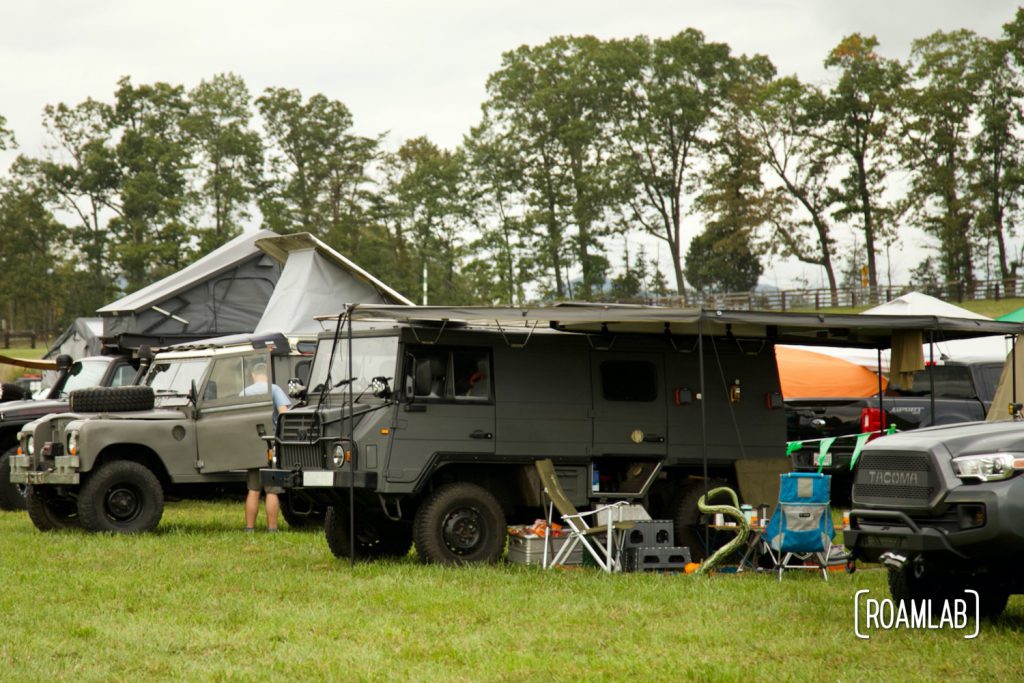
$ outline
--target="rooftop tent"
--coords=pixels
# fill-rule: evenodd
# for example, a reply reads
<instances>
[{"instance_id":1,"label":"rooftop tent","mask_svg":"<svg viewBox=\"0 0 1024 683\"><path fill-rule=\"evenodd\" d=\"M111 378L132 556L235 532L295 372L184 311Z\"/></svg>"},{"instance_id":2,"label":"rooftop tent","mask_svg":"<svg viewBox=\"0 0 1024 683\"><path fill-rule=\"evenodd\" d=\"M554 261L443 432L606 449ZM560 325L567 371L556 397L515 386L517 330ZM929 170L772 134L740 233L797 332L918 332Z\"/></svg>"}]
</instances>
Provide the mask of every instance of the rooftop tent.
<instances>
[{"instance_id":1,"label":"rooftop tent","mask_svg":"<svg viewBox=\"0 0 1024 683\"><path fill-rule=\"evenodd\" d=\"M43 357L45 359L54 359L59 355L65 354L77 359L101 354L101 338L103 331L103 321L99 318L77 318L67 330L56 340Z\"/></svg>"},{"instance_id":2,"label":"rooftop tent","mask_svg":"<svg viewBox=\"0 0 1024 683\"><path fill-rule=\"evenodd\" d=\"M256 247L286 265L262 316L253 330L257 333L278 332L288 334L317 333L322 329L314 316L337 312L350 303L413 305L409 300L312 235L302 233L293 235L268 237L259 240Z\"/></svg>"},{"instance_id":3,"label":"rooftop tent","mask_svg":"<svg viewBox=\"0 0 1024 683\"><path fill-rule=\"evenodd\" d=\"M780 345L775 347L776 358L783 397L787 399L837 397L866 397L877 395L879 388L879 375L861 366L833 356L789 346Z\"/></svg>"},{"instance_id":4,"label":"rooftop tent","mask_svg":"<svg viewBox=\"0 0 1024 683\"><path fill-rule=\"evenodd\" d=\"M239 236L181 270L99 309L97 313L103 321L103 341L105 347L137 348L140 344L165 345L175 342L224 335L251 332L263 313L281 273L281 263L257 248L256 241L275 235L272 231L263 230Z\"/></svg>"},{"instance_id":5,"label":"rooftop tent","mask_svg":"<svg viewBox=\"0 0 1024 683\"><path fill-rule=\"evenodd\" d=\"M916 315L939 316L969 319L991 320L992 319L966 309L919 292L911 292L888 302L863 311L863 314L872 315Z\"/></svg>"}]
</instances>

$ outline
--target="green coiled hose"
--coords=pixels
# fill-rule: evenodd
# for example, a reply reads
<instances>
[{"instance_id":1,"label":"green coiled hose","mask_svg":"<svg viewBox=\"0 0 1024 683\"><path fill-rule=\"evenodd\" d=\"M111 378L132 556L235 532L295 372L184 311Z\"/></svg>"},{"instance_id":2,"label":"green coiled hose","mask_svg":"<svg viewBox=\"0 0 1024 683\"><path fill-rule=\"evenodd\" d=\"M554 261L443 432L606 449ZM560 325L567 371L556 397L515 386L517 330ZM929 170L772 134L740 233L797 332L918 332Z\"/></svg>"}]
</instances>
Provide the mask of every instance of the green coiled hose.
<instances>
[{"instance_id":1,"label":"green coiled hose","mask_svg":"<svg viewBox=\"0 0 1024 683\"><path fill-rule=\"evenodd\" d=\"M749 525L743 514L739 509L739 501L736 493L730 487L718 487L709 491L697 501L698 510L707 515L713 515L719 513L734 518L737 522L737 532L736 536L706 559L695 573L700 574L708 573L712 569L726 556L742 546L750 531ZM731 498L734 505L708 505L705 500L713 499L717 494L727 493Z\"/></svg>"}]
</instances>

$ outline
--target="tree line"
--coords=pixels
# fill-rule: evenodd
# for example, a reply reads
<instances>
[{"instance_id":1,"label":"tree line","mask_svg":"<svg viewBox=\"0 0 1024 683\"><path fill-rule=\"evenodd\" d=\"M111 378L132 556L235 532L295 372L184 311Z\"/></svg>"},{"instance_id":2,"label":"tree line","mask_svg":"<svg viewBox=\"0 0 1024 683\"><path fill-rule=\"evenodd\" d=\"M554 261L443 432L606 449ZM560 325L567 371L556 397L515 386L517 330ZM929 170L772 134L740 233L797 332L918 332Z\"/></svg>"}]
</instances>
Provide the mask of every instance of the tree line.
<instances>
[{"instance_id":1,"label":"tree line","mask_svg":"<svg viewBox=\"0 0 1024 683\"><path fill-rule=\"evenodd\" d=\"M1024 10L1019 9L997 39L962 30L935 33L914 41L906 61L881 56L876 38L851 33L824 57L830 83L823 86L778 73L768 56L739 54L690 28L666 39L561 36L503 53L500 68L488 77L481 118L454 150L417 136L391 149L386 135L357 135L350 110L340 100L273 86L254 97L238 74L218 74L194 87L120 79L111 98L47 105L41 118L47 141L41 155L19 155L0 179L0 315L11 329L52 329L179 269L255 224L283 233L308 230L416 301L426 294L430 303L515 303L551 300L609 300L752 289L770 257L792 257L821 268L832 292L866 274L871 288L880 285L878 254L902 247L911 226L925 231L936 247L912 275L922 285L937 279L973 284L981 270L1008 281L1016 278L1023 258L1012 246L1024 195ZM655 237L666 249L671 270L665 273L636 237ZM0 149L16 149L15 136L0 116ZM611 263L608 247L620 240L627 245L623 262ZM704 228L689 236L683 221L695 215Z\"/></svg>"}]
</instances>

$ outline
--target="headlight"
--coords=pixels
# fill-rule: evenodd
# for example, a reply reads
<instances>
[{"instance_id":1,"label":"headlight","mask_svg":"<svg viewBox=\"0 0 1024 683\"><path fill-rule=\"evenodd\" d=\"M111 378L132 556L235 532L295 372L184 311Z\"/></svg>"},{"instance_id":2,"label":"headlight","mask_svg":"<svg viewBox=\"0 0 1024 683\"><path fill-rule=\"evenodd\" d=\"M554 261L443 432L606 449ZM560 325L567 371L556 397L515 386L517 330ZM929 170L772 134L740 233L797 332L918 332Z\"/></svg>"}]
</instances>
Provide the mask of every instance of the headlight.
<instances>
[{"instance_id":1,"label":"headlight","mask_svg":"<svg viewBox=\"0 0 1024 683\"><path fill-rule=\"evenodd\" d=\"M335 469L342 467L345 461L345 454L344 447L341 443L337 443L334 447L332 453L332 458Z\"/></svg>"},{"instance_id":2,"label":"headlight","mask_svg":"<svg viewBox=\"0 0 1024 683\"><path fill-rule=\"evenodd\" d=\"M34 455L34 440L32 436L28 436L26 440L26 449L28 455Z\"/></svg>"},{"instance_id":3,"label":"headlight","mask_svg":"<svg viewBox=\"0 0 1024 683\"><path fill-rule=\"evenodd\" d=\"M76 456L78 455L78 450L79 430L72 430L69 434L67 441L67 452L69 455Z\"/></svg>"},{"instance_id":4,"label":"headlight","mask_svg":"<svg viewBox=\"0 0 1024 683\"><path fill-rule=\"evenodd\" d=\"M1017 471L1024 470L1024 453L992 453L957 457L952 460L953 469L960 479L974 479L980 481L993 481L1006 479L1014 475Z\"/></svg>"}]
</instances>

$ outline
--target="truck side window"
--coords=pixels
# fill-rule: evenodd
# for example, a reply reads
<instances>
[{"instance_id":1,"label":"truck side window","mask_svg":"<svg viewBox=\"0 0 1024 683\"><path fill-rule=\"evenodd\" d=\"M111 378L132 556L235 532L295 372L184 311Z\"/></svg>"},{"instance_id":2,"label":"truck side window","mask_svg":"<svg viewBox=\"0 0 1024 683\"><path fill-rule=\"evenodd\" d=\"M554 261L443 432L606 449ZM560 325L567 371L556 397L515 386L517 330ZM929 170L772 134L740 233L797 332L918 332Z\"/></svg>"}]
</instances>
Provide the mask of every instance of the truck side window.
<instances>
[{"instance_id":1,"label":"truck side window","mask_svg":"<svg viewBox=\"0 0 1024 683\"><path fill-rule=\"evenodd\" d=\"M265 382L255 384L251 373L258 363L263 363L263 372L267 373L267 363L264 357L233 356L216 359L202 395L204 401L220 404L231 403L240 403L269 398L269 385Z\"/></svg>"},{"instance_id":2,"label":"truck side window","mask_svg":"<svg viewBox=\"0 0 1024 683\"><path fill-rule=\"evenodd\" d=\"M655 401L658 395L657 384L657 372L655 367L651 362L640 361L612 360L602 362L600 366L601 381L603 398L608 401L650 402Z\"/></svg>"},{"instance_id":3,"label":"truck side window","mask_svg":"<svg viewBox=\"0 0 1024 683\"><path fill-rule=\"evenodd\" d=\"M131 385L137 373L137 369L129 364L123 364L114 369L114 373L109 386L116 387Z\"/></svg>"},{"instance_id":4,"label":"truck side window","mask_svg":"<svg viewBox=\"0 0 1024 683\"><path fill-rule=\"evenodd\" d=\"M415 349L410 351L406 372L412 374L415 400L458 402L487 401L491 396L491 374L489 353L485 350L459 350L431 348L427 349Z\"/></svg>"}]
</instances>

